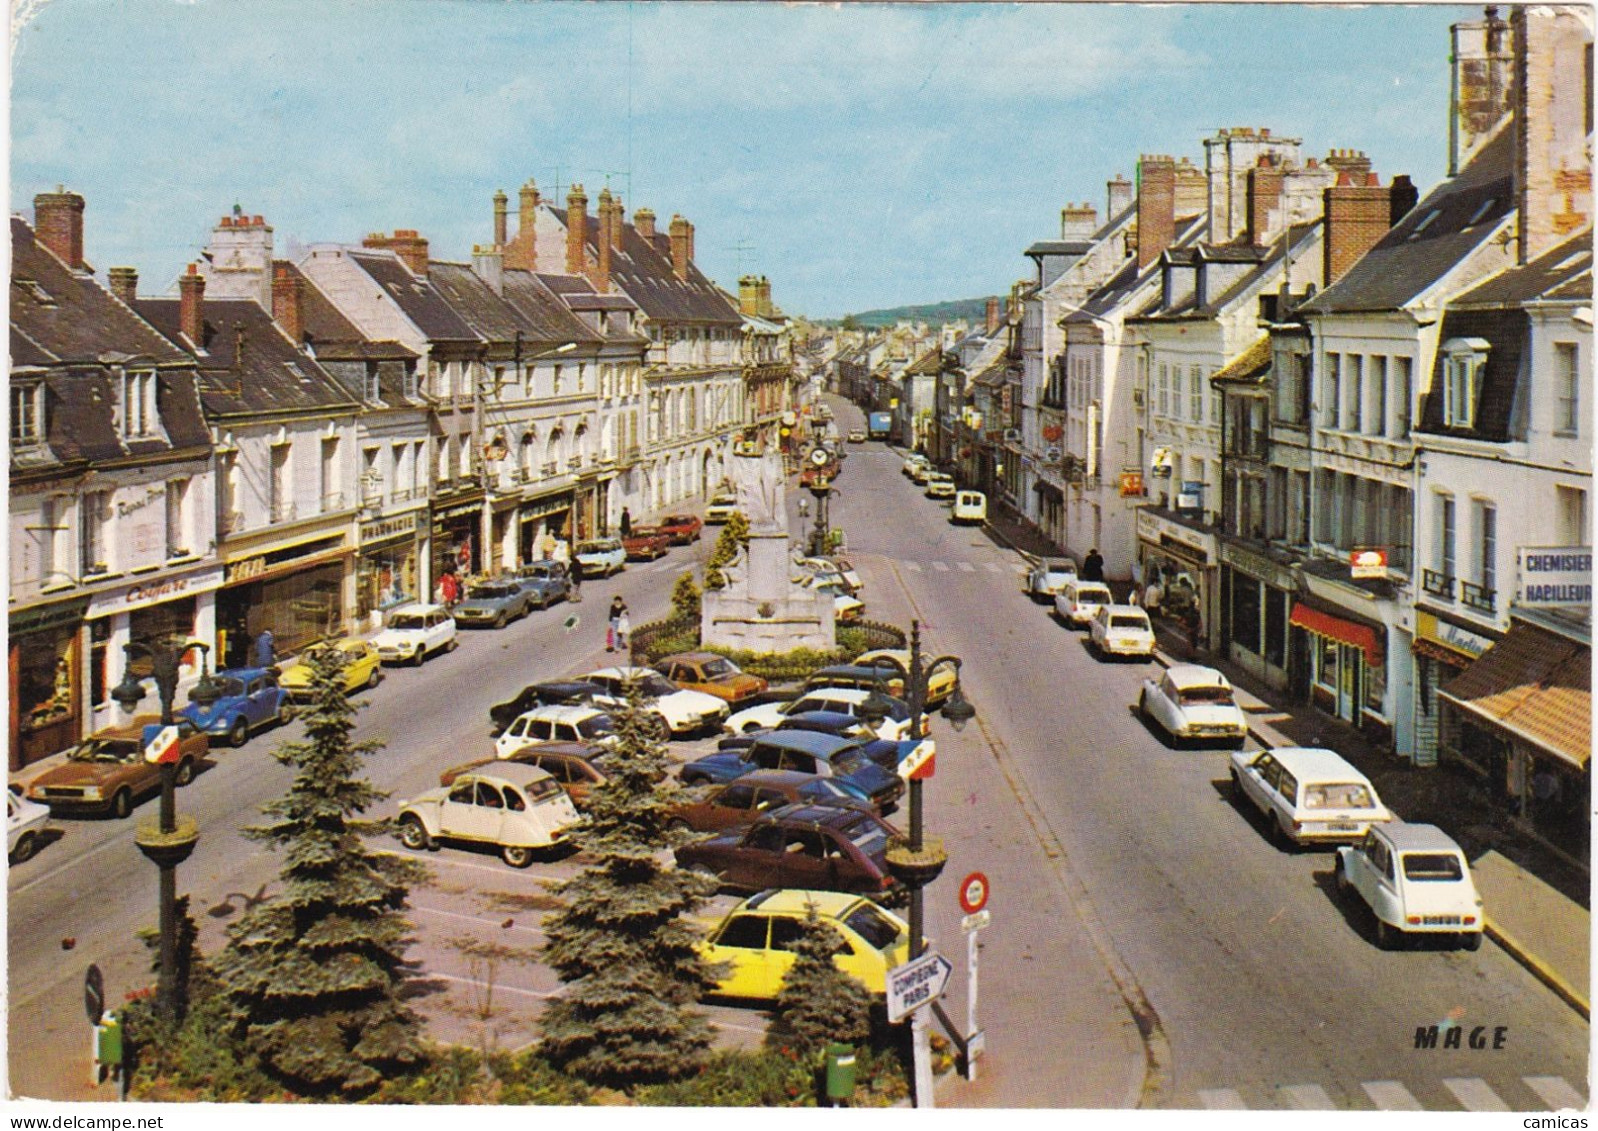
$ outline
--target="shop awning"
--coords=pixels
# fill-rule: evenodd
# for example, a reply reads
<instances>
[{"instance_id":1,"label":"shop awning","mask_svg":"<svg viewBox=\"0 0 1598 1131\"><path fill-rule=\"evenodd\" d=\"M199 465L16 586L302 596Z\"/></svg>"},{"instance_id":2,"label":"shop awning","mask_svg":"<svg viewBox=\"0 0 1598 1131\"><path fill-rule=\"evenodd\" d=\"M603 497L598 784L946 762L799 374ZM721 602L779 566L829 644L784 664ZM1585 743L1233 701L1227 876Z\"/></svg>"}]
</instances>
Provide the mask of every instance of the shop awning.
<instances>
[{"instance_id":1,"label":"shop awning","mask_svg":"<svg viewBox=\"0 0 1598 1131\"><path fill-rule=\"evenodd\" d=\"M1383 662L1383 648L1375 630L1370 626L1335 616L1300 602L1295 604L1290 617L1290 623L1307 631L1364 650L1367 662L1372 666L1380 666Z\"/></svg>"},{"instance_id":2,"label":"shop awning","mask_svg":"<svg viewBox=\"0 0 1598 1131\"><path fill-rule=\"evenodd\" d=\"M1456 678L1438 690L1440 696L1461 709L1584 770L1591 756L1591 694L1590 647L1531 624L1515 623L1502 641L1498 642Z\"/></svg>"}]
</instances>

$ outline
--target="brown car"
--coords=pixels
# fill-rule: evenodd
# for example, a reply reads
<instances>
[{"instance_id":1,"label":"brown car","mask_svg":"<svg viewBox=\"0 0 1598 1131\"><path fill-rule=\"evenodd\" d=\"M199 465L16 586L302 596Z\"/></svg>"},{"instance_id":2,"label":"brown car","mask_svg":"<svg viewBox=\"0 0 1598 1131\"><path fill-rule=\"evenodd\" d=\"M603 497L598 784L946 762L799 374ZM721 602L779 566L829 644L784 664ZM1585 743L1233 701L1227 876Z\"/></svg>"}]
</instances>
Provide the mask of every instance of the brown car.
<instances>
[{"instance_id":1,"label":"brown car","mask_svg":"<svg viewBox=\"0 0 1598 1131\"><path fill-rule=\"evenodd\" d=\"M730 659L710 652L693 652L672 655L664 658L655 665L658 670L680 687L709 694L734 704L750 700L768 690L768 680L744 673Z\"/></svg>"},{"instance_id":2,"label":"brown car","mask_svg":"<svg viewBox=\"0 0 1598 1131\"><path fill-rule=\"evenodd\" d=\"M744 831L735 830L675 849L677 866L717 877L724 889L757 891L767 888L864 892L869 894L894 893L900 886L887 868L885 856L890 837L899 833L871 812L812 805L794 804L763 813Z\"/></svg>"},{"instance_id":3,"label":"brown car","mask_svg":"<svg viewBox=\"0 0 1598 1131\"><path fill-rule=\"evenodd\" d=\"M869 802L850 792L835 779L791 771L756 770L712 790L700 801L679 806L674 811L672 821L698 832L718 832L746 827L766 811L797 802L875 812Z\"/></svg>"},{"instance_id":4,"label":"brown car","mask_svg":"<svg viewBox=\"0 0 1598 1131\"><path fill-rule=\"evenodd\" d=\"M139 715L129 725L103 729L81 740L67 755L67 761L32 780L27 789L29 799L49 805L53 813L108 813L122 819L130 814L136 799L160 790L161 766L145 761L143 750L161 724L158 715ZM175 723L180 733L180 759L175 770L176 785L187 785L208 752L208 739L189 718L179 716Z\"/></svg>"},{"instance_id":5,"label":"brown car","mask_svg":"<svg viewBox=\"0 0 1598 1131\"><path fill-rule=\"evenodd\" d=\"M594 744L570 742L550 742L523 747L507 759L486 758L452 767L440 773L440 786L450 786L459 775L481 766L494 764L500 761L534 765L546 770L570 797L574 805L581 807L585 805L590 792L607 781L607 776L595 763L607 752L605 747Z\"/></svg>"}]
</instances>

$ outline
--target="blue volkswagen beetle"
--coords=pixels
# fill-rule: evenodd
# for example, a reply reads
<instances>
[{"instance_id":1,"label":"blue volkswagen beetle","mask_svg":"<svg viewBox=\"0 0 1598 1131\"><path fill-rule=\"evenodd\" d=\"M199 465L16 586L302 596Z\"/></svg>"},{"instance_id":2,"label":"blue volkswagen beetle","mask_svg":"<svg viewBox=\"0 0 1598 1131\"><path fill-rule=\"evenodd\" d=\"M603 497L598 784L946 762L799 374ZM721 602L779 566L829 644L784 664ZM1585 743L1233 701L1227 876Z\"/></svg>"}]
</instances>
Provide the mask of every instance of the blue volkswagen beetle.
<instances>
[{"instance_id":1,"label":"blue volkswagen beetle","mask_svg":"<svg viewBox=\"0 0 1598 1131\"><path fill-rule=\"evenodd\" d=\"M208 709L192 701L178 713L192 720L207 736L224 737L235 747L242 746L254 731L275 723L286 723L293 718L294 710L286 690L280 687L275 668L242 667L220 670L211 677L222 693L218 701Z\"/></svg>"}]
</instances>

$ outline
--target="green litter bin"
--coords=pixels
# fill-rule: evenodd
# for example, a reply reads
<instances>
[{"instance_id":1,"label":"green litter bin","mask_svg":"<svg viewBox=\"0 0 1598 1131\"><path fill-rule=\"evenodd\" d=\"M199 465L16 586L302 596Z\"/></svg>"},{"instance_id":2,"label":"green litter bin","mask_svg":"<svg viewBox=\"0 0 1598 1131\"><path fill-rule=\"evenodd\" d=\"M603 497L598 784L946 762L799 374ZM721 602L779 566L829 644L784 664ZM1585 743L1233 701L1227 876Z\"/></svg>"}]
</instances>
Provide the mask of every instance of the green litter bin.
<instances>
[{"instance_id":1,"label":"green litter bin","mask_svg":"<svg viewBox=\"0 0 1598 1131\"><path fill-rule=\"evenodd\" d=\"M103 1078L104 1072L110 1072L114 1077L120 1073L123 1055L123 1035L121 1021L115 1012L107 1012L100 1023L95 1026L94 1058L98 1074Z\"/></svg>"},{"instance_id":2,"label":"green litter bin","mask_svg":"<svg viewBox=\"0 0 1598 1131\"><path fill-rule=\"evenodd\" d=\"M834 1106L841 1105L851 1097L856 1085L856 1058L853 1046L835 1042L829 1044L826 1051L825 1078L825 1092L827 1100Z\"/></svg>"}]
</instances>

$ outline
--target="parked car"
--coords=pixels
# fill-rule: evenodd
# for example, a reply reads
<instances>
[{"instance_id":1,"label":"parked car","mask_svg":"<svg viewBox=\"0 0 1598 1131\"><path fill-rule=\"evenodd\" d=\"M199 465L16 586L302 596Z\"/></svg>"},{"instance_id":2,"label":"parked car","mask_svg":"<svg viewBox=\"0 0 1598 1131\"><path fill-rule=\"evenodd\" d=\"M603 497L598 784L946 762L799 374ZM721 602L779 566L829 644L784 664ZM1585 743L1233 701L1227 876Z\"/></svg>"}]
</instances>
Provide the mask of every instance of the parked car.
<instances>
[{"instance_id":1,"label":"parked car","mask_svg":"<svg viewBox=\"0 0 1598 1131\"><path fill-rule=\"evenodd\" d=\"M982 492L970 490L960 490L956 494L950 521L956 524L980 525L986 522L987 512L987 498Z\"/></svg>"},{"instance_id":2,"label":"parked car","mask_svg":"<svg viewBox=\"0 0 1598 1131\"><path fill-rule=\"evenodd\" d=\"M1138 702L1138 713L1156 724L1173 740L1200 739L1221 739L1241 746L1247 736L1247 719L1235 700L1232 686L1224 675L1215 669L1196 665L1175 665L1156 676L1144 681Z\"/></svg>"},{"instance_id":3,"label":"parked car","mask_svg":"<svg viewBox=\"0 0 1598 1131\"><path fill-rule=\"evenodd\" d=\"M760 816L749 828L681 846L674 851L678 867L716 876L724 889L757 891L769 887L791 887L820 890L878 893L897 892L899 885L887 869L885 857L890 837L898 835L893 827L869 812L810 805L788 805Z\"/></svg>"},{"instance_id":4,"label":"parked car","mask_svg":"<svg viewBox=\"0 0 1598 1131\"><path fill-rule=\"evenodd\" d=\"M872 693L869 687L818 687L806 691L795 699L784 702L761 704L733 714L725 721L724 728L728 733L738 733L761 728L775 728L788 716L811 711L829 711L858 716L860 706ZM889 696L890 712L876 730L877 737L896 740L905 737L910 725L908 707L902 700Z\"/></svg>"},{"instance_id":5,"label":"parked car","mask_svg":"<svg viewBox=\"0 0 1598 1131\"><path fill-rule=\"evenodd\" d=\"M864 587L863 580L847 558L836 555L802 558L799 564L815 572L841 576L845 586L851 595L858 596Z\"/></svg>"},{"instance_id":6,"label":"parked car","mask_svg":"<svg viewBox=\"0 0 1598 1131\"><path fill-rule=\"evenodd\" d=\"M130 724L102 729L81 740L67 752L66 761L32 779L26 790L28 800L46 805L52 813L102 813L125 819L138 799L161 789L161 767L144 759L144 748L162 730L158 715L137 715ZM176 722L179 732L179 760L174 769L174 780L180 787L192 781L197 765L206 758L209 745L207 737L191 719L179 715Z\"/></svg>"},{"instance_id":7,"label":"parked car","mask_svg":"<svg viewBox=\"0 0 1598 1131\"><path fill-rule=\"evenodd\" d=\"M739 510L737 497L729 493L718 493L712 499L707 507L703 521L705 525L724 524Z\"/></svg>"},{"instance_id":8,"label":"parked car","mask_svg":"<svg viewBox=\"0 0 1598 1131\"><path fill-rule=\"evenodd\" d=\"M458 626L503 628L511 621L526 615L534 604L531 592L516 580L507 578L474 584L468 588L464 599L453 608L452 614Z\"/></svg>"},{"instance_id":9,"label":"parked car","mask_svg":"<svg viewBox=\"0 0 1598 1131\"><path fill-rule=\"evenodd\" d=\"M872 995L885 995L887 971L909 960L909 928L903 921L862 896L827 891L786 889L763 891L742 901L698 944L702 958L725 971L714 992L725 997L769 1001L776 999L796 959L797 944L810 911L833 926L840 938L833 960L839 970L861 982Z\"/></svg>"},{"instance_id":10,"label":"parked car","mask_svg":"<svg viewBox=\"0 0 1598 1131\"><path fill-rule=\"evenodd\" d=\"M885 663L879 665L876 661L895 660L907 670L910 665L910 653L908 649L875 649L862 653L855 658L854 665L861 667L885 667L890 674L888 684L890 694L903 697L903 680L897 669ZM929 709L939 706L953 694L959 683L956 669L951 664L943 664L927 672L927 700L925 706Z\"/></svg>"},{"instance_id":11,"label":"parked car","mask_svg":"<svg viewBox=\"0 0 1598 1131\"><path fill-rule=\"evenodd\" d=\"M1339 892L1356 892L1375 917L1378 946L1393 950L1409 936L1454 934L1465 949L1475 951L1481 946L1484 924L1483 902L1473 882L1468 860L1459 845L1434 825L1395 821L1371 827L1357 845L1338 847L1336 877Z\"/></svg>"},{"instance_id":12,"label":"parked car","mask_svg":"<svg viewBox=\"0 0 1598 1131\"><path fill-rule=\"evenodd\" d=\"M847 442L853 444L859 444L864 443L866 439L866 435L864 431L859 429L851 429L847 435Z\"/></svg>"},{"instance_id":13,"label":"parked car","mask_svg":"<svg viewBox=\"0 0 1598 1131\"><path fill-rule=\"evenodd\" d=\"M825 594L833 599L835 616L838 622L848 623L858 620L863 613L864 603L847 592L840 583L821 581L813 577L806 580L803 587Z\"/></svg>"},{"instance_id":14,"label":"parked car","mask_svg":"<svg viewBox=\"0 0 1598 1131\"><path fill-rule=\"evenodd\" d=\"M957 491L954 479L950 475L940 472L931 472L926 476L924 493L926 497L934 499L954 499Z\"/></svg>"},{"instance_id":15,"label":"parked car","mask_svg":"<svg viewBox=\"0 0 1598 1131\"><path fill-rule=\"evenodd\" d=\"M1077 578L1076 563L1068 557L1044 557L1029 571L1026 586L1028 594L1036 601L1049 601L1062 592L1067 584Z\"/></svg>"},{"instance_id":16,"label":"parked car","mask_svg":"<svg viewBox=\"0 0 1598 1131\"><path fill-rule=\"evenodd\" d=\"M7 790L8 860L13 865L22 863L33 856L48 832L48 822L51 816L51 809L47 806Z\"/></svg>"},{"instance_id":17,"label":"parked car","mask_svg":"<svg viewBox=\"0 0 1598 1131\"><path fill-rule=\"evenodd\" d=\"M1088 624L1101 606L1113 603L1113 598L1106 584L1073 578L1065 584L1061 591L1054 599L1055 610L1058 616L1070 626L1078 628Z\"/></svg>"},{"instance_id":18,"label":"parked car","mask_svg":"<svg viewBox=\"0 0 1598 1131\"><path fill-rule=\"evenodd\" d=\"M919 453L911 453L905 457L901 470L914 482L918 484L925 484L927 477L932 471L931 463L925 456Z\"/></svg>"},{"instance_id":19,"label":"parked car","mask_svg":"<svg viewBox=\"0 0 1598 1131\"><path fill-rule=\"evenodd\" d=\"M653 561L667 554L672 546L672 538L663 532L651 527L636 527L629 536L621 539L628 561L642 560Z\"/></svg>"},{"instance_id":20,"label":"parked car","mask_svg":"<svg viewBox=\"0 0 1598 1131\"><path fill-rule=\"evenodd\" d=\"M653 525L655 529L667 534L676 545L687 545L700 540L704 523L698 516L690 514L671 514L663 517Z\"/></svg>"},{"instance_id":21,"label":"parked car","mask_svg":"<svg viewBox=\"0 0 1598 1131\"><path fill-rule=\"evenodd\" d=\"M585 541L578 544L574 560L575 568L585 577L597 576L608 577L624 569L628 553L617 538L604 538Z\"/></svg>"},{"instance_id":22,"label":"parked car","mask_svg":"<svg viewBox=\"0 0 1598 1131\"><path fill-rule=\"evenodd\" d=\"M276 668L241 667L219 670L211 678L221 694L215 703L207 707L192 701L177 713L179 717L190 719L204 734L225 739L234 747L242 746L255 731L274 724L285 724L293 719L294 711L287 691L280 686Z\"/></svg>"},{"instance_id":23,"label":"parked car","mask_svg":"<svg viewBox=\"0 0 1598 1131\"><path fill-rule=\"evenodd\" d=\"M784 770L752 770L723 785L713 788L703 799L678 805L672 812L672 821L698 832L719 832L747 826L765 812L794 802L875 811L869 800L845 785L843 779Z\"/></svg>"},{"instance_id":24,"label":"parked car","mask_svg":"<svg viewBox=\"0 0 1598 1131\"><path fill-rule=\"evenodd\" d=\"M787 715L775 728L759 728L735 734L724 735L718 740L717 749L723 751L740 751L746 749L762 736L788 730L803 730L843 737L874 739L876 735L857 717L849 714L827 711L808 711Z\"/></svg>"},{"instance_id":25,"label":"parked car","mask_svg":"<svg viewBox=\"0 0 1598 1131\"><path fill-rule=\"evenodd\" d=\"M420 666L428 656L441 651L453 651L458 644L456 622L444 606L435 604L411 604L390 613L387 626L371 640L384 663L408 663Z\"/></svg>"},{"instance_id":26,"label":"parked car","mask_svg":"<svg viewBox=\"0 0 1598 1131\"><path fill-rule=\"evenodd\" d=\"M377 651L367 640L347 638L340 640L312 645L294 662L282 668L277 681L291 701L297 703L309 699L312 673L308 661L314 651L331 650L341 653L343 658L342 676L345 693L350 694L363 688L375 688L383 677L380 657Z\"/></svg>"},{"instance_id":27,"label":"parked car","mask_svg":"<svg viewBox=\"0 0 1598 1131\"><path fill-rule=\"evenodd\" d=\"M610 747L616 745L619 740L610 716L594 705L549 705L534 708L519 716L495 739L496 758L507 759L526 746L547 742L571 742L594 743Z\"/></svg>"},{"instance_id":28,"label":"parked car","mask_svg":"<svg viewBox=\"0 0 1598 1131\"><path fill-rule=\"evenodd\" d=\"M1283 747L1259 752L1234 752L1230 757L1230 772L1234 797L1246 799L1266 814L1273 838L1283 845L1341 841L1360 841L1372 826L1394 819L1367 777L1333 751L1316 748Z\"/></svg>"},{"instance_id":29,"label":"parked car","mask_svg":"<svg viewBox=\"0 0 1598 1131\"><path fill-rule=\"evenodd\" d=\"M523 564L509 575L528 592L531 605L542 610L556 601L569 598L571 590L571 582L565 562L547 560Z\"/></svg>"},{"instance_id":30,"label":"parked car","mask_svg":"<svg viewBox=\"0 0 1598 1131\"><path fill-rule=\"evenodd\" d=\"M730 704L742 703L766 692L769 686L767 679L745 673L734 663L725 657L710 652L690 652L667 656L655 664L656 669L679 687L712 695Z\"/></svg>"},{"instance_id":31,"label":"parked car","mask_svg":"<svg viewBox=\"0 0 1598 1131\"><path fill-rule=\"evenodd\" d=\"M615 707L626 702L630 693L636 692L644 708L660 720L662 737L688 735L719 727L727 717L729 709L726 701L716 696L682 688L651 668L627 666L603 668L580 677L604 687L604 693L595 700L601 705Z\"/></svg>"},{"instance_id":32,"label":"parked car","mask_svg":"<svg viewBox=\"0 0 1598 1131\"><path fill-rule=\"evenodd\" d=\"M1131 605L1108 604L1100 607L1089 623L1089 644L1101 659L1120 657L1152 658L1155 648L1155 636L1149 617L1142 608Z\"/></svg>"},{"instance_id":33,"label":"parked car","mask_svg":"<svg viewBox=\"0 0 1598 1131\"><path fill-rule=\"evenodd\" d=\"M505 759L483 758L448 768L440 774L440 786L450 786L461 774L500 762L533 765L546 770L567 793L579 809L584 807L591 791L609 780L599 764L610 749L597 743L549 742L522 747Z\"/></svg>"},{"instance_id":34,"label":"parked car","mask_svg":"<svg viewBox=\"0 0 1598 1131\"><path fill-rule=\"evenodd\" d=\"M600 684L582 680L543 681L525 686L514 698L489 707L491 723L490 737L496 737L520 715L539 706L591 703L596 695L603 695L605 690Z\"/></svg>"},{"instance_id":35,"label":"parked car","mask_svg":"<svg viewBox=\"0 0 1598 1131\"><path fill-rule=\"evenodd\" d=\"M755 769L785 770L834 778L866 798L881 812L891 812L906 789L905 783L893 769L886 768L869 756L862 739L802 731L775 731L757 738L745 751L719 751L683 766L678 776L685 784L731 781Z\"/></svg>"},{"instance_id":36,"label":"parked car","mask_svg":"<svg viewBox=\"0 0 1598 1131\"><path fill-rule=\"evenodd\" d=\"M459 775L450 786L430 790L399 804L398 835L403 845L413 850L434 850L441 841L460 841L497 847L504 862L519 869L531 865L536 851L561 843L579 819L571 800L549 773L539 767L514 763L498 763Z\"/></svg>"}]
</instances>

